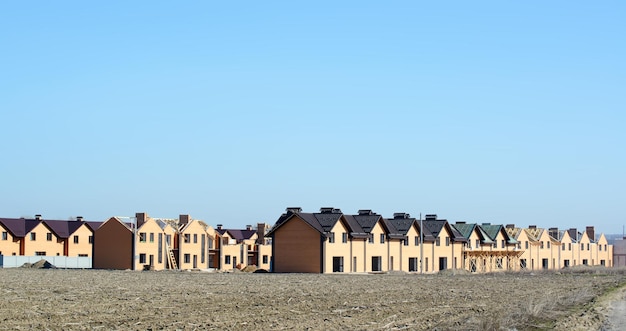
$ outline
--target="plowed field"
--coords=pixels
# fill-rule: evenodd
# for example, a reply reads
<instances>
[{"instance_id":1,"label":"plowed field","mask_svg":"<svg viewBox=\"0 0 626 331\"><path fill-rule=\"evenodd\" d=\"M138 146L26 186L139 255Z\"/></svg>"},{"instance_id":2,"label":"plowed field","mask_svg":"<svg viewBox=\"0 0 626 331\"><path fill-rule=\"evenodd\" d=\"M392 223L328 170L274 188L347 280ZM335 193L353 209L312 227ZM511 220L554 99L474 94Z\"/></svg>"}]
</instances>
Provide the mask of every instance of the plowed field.
<instances>
[{"instance_id":1,"label":"plowed field","mask_svg":"<svg viewBox=\"0 0 626 331\"><path fill-rule=\"evenodd\" d=\"M607 313L593 304L599 296L624 284L626 277L620 272L606 272L593 269L578 272L469 275L465 274L417 275L407 274L345 275L181 272L74 270L13 268L0 270L0 329L101 330L340 330L448 330L452 329L479 330L552 328L571 329L599 329Z\"/></svg>"}]
</instances>

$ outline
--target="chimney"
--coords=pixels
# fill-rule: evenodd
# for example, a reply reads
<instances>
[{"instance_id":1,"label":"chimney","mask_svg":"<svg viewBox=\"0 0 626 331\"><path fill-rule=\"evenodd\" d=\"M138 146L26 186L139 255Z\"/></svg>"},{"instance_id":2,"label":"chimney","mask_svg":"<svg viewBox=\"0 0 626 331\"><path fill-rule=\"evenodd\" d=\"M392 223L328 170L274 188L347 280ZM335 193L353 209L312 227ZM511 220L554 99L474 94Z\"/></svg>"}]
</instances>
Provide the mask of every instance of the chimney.
<instances>
[{"instance_id":1,"label":"chimney","mask_svg":"<svg viewBox=\"0 0 626 331\"><path fill-rule=\"evenodd\" d=\"M409 214L400 212L401 213L394 213L393 216L394 219L405 219L410 217L410 215Z\"/></svg>"},{"instance_id":2,"label":"chimney","mask_svg":"<svg viewBox=\"0 0 626 331\"><path fill-rule=\"evenodd\" d=\"M36 214L35 216L35 220L40 221L42 220L42 215L40 214Z\"/></svg>"},{"instance_id":3,"label":"chimney","mask_svg":"<svg viewBox=\"0 0 626 331\"><path fill-rule=\"evenodd\" d=\"M221 224L217 224L217 229L220 230L221 230L223 225Z\"/></svg>"},{"instance_id":4,"label":"chimney","mask_svg":"<svg viewBox=\"0 0 626 331\"><path fill-rule=\"evenodd\" d=\"M466 221L457 221L456 224L466 224Z\"/></svg>"},{"instance_id":5,"label":"chimney","mask_svg":"<svg viewBox=\"0 0 626 331\"><path fill-rule=\"evenodd\" d=\"M148 213L143 212L141 213L136 213L135 218L136 216L136 228L138 229L146 222L148 217L147 214Z\"/></svg>"},{"instance_id":6,"label":"chimney","mask_svg":"<svg viewBox=\"0 0 626 331\"><path fill-rule=\"evenodd\" d=\"M300 213L302 212L302 208L300 207L287 207L285 212Z\"/></svg>"},{"instance_id":7,"label":"chimney","mask_svg":"<svg viewBox=\"0 0 626 331\"><path fill-rule=\"evenodd\" d=\"M332 207L324 207L320 208L320 213L333 213L334 208Z\"/></svg>"},{"instance_id":8,"label":"chimney","mask_svg":"<svg viewBox=\"0 0 626 331\"><path fill-rule=\"evenodd\" d=\"M179 217L179 223L180 225L184 225L189 223L191 219L190 215L186 214L180 214Z\"/></svg>"},{"instance_id":9,"label":"chimney","mask_svg":"<svg viewBox=\"0 0 626 331\"><path fill-rule=\"evenodd\" d=\"M486 226L490 226L492 224L490 223L482 223L482 225Z\"/></svg>"},{"instance_id":10,"label":"chimney","mask_svg":"<svg viewBox=\"0 0 626 331\"><path fill-rule=\"evenodd\" d=\"M268 225L265 223L258 223L257 226L257 243L260 244L264 244L265 242L265 235L269 229L269 225Z\"/></svg>"},{"instance_id":11,"label":"chimney","mask_svg":"<svg viewBox=\"0 0 626 331\"><path fill-rule=\"evenodd\" d=\"M429 214L425 215L425 220L437 220L437 215L435 214Z\"/></svg>"},{"instance_id":12,"label":"chimney","mask_svg":"<svg viewBox=\"0 0 626 331\"><path fill-rule=\"evenodd\" d=\"M364 210L358 210L358 215L371 215L373 214L372 210L368 210L362 209Z\"/></svg>"},{"instance_id":13,"label":"chimney","mask_svg":"<svg viewBox=\"0 0 626 331\"><path fill-rule=\"evenodd\" d=\"M573 239L571 240L577 241L578 239L577 233L577 229L575 228L570 228L568 231L569 236Z\"/></svg>"},{"instance_id":14,"label":"chimney","mask_svg":"<svg viewBox=\"0 0 626 331\"><path fill-rule=\"evenodd\" d=\"M550 228L549 228L548 232L549 236L555 239L559 240L559 232L558 228L554 227Z\"/></svg>"},{"instance_id":15,"label":"chimney","mask_svg":"<svg viewBox=\"0 0 626 331\"><path fill-rule=\"evenodd\" d=\"M248 230L248 231L252 230L252 225L246 225L246 230Z\"/></svg>"},{"instance_id":16,"label":"chimney","mask_svg":"<svg viewBox=\"0 0 626 331\"><path fill-rule=\"evenodd\" d=\"M507 223L506 228L510 229L514 229L515 227L515 225L513 224L508 224Z\"/></svg>"},{"instance_id":17,"label":"chimney","mask_svg":"<svg viewBox=\"0 0 626 331\"><path fill-rule=\"evenodd\" d=\"M595 233L594 226L588 226L587 225L586 230L587 235L592 242L595 241Z\"/></svg>"},{"instance_id":18,"label":"chimney","mask_svg":"<svg viewBox=\"0 0 626 331\"><path fill-rule=\"evenodd\" d=\"M82 216L77 216L76 219L76 221L83 222L84 221Z\"/></svg>"},{"instance_id":19,"label":"chimney","mask_svg":"<svg viewBox=\"0 0 626 331\"><path fill-rule=\"evenodd\" d=\"M334 208L332 211L332 213L337 213L341 214L342 213L341 209L337 208Z\"/></svg>"},{"instance_id":20,"label":"chimney","mask_svg":"<svg viewBox=\"0 0 626 331\"><path fill-rule=\"evenodd\" d=\"M531 229L535 229L538 227L535 225L529 225L528 228Z\"/></svg>"}]
</instances>

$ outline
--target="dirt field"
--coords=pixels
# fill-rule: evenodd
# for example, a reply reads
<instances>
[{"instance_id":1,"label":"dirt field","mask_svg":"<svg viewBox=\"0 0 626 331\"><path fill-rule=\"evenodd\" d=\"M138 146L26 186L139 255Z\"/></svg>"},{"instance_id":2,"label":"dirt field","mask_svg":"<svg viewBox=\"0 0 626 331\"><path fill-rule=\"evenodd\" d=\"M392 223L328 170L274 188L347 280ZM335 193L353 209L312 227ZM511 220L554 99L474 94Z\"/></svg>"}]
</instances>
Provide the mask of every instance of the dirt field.
<instances>
[{"instance_id":1,"label":"dirt field","mask_svg":"<svg viewBox=\"0 0 626 331\"><path fill-rule=\"evenodd\" d=\"M599 295L614 292L626 282L624 271L607 273L591 270L583 272L501 274L481 275L408 275L404 274L348 275L176 272L37 269L0 269L0 329L103 330L276 330L284 329L309 330L401 330L446 330L451 329L478 330L554 328L567 329L599 329L609 312L595 303Z\"/></svg>"}]
</instances>

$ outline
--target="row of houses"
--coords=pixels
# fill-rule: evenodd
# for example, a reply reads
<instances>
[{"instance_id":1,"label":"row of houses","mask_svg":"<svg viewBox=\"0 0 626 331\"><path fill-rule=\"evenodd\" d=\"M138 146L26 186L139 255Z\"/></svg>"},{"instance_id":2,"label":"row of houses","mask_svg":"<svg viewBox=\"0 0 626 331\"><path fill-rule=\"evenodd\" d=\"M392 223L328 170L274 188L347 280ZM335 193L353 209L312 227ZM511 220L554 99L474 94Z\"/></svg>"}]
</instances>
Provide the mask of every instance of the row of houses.
<instances>
[{"instance_id":1,"label":"row of houses","mask_svg":"<svg viewBox=\"0 0 626 331\"><path fill-rule=\"evenodd\" d=\"M243 229L227 229L218 224L216 229L200 220L193 219L188 215L179 215L178 219L153 218L144 213L136 213L135 217L112 217L103 222L88 222L79 217L74 220L46 220L37 214L34 219L18 218L0 218L0 256L22 256L48 258L63 256L89 258L93 268L143 270L188 269L203 269L226 270L253 265L266 270L270 270L271 252L270 238L264 237L270 226L259 222L255 229L250 225Z\"/></svg>"},{"instance_id":2,"label":"row of houses","mask_svg":"<svg viewBox=\"0 0 626 331\"><path fill-rule=\"evenodd\" d=\"M321 208L318 213L306 213L297 208L287 208L267 234L272 243L273 271L278 272L344 273L349 272L379 272L398 271L429 273L450 269L462 269L472 272L485 272L556 269L581 265L612 267L613 246L609 245L604 235L596 236L593 226L588 226L584 232L579 232L575 229L561 230L557 228L543 229L533 225L523 228L512 225L500 225L487 223L449 222L434 215L426 215L424 220L414 218L406 213L395 213L392 218L385 218L371 210L360 210L355 215L345 214L337 208Z\"/></svg>"}]
</instances>

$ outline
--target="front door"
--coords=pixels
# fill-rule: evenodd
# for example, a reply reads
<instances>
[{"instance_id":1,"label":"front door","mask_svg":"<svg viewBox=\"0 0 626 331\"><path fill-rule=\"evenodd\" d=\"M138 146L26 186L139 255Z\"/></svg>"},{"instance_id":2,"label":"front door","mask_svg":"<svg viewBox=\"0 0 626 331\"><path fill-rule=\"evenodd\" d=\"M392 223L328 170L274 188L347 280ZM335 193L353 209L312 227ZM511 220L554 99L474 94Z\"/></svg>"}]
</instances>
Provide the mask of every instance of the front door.
<instances>
[{"instance_id":1,"label":"front door","mask_svg":"<svg viewBox=\"0 0 626 331\"><path fill-rule=\"evenodd\" d=\"M439 260L439 270L446 270L447 268L447 258L445 257L440 257Z\"/></svg>"}]
</instances>

